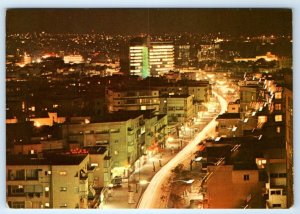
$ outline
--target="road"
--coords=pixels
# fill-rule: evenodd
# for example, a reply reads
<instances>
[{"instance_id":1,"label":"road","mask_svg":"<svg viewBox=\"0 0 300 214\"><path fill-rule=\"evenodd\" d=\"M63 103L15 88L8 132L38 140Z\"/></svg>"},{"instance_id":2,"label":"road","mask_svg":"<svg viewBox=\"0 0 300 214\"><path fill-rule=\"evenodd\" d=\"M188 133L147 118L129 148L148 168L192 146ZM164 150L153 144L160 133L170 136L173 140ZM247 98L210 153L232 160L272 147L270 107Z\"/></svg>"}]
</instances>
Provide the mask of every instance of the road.
<instances>
[{"instance_id":1,"label":"road","mask_svg":"<svg viewBox=\"0 0 300 214\"><path fill-rule=\"evenodd\" d=\"M189 144L185 147L172 159L163 167L156 173L150 182L141 198L137 208L142 209L166 208L166 204L162 202L161 196L165 193L162 189L162 187L165 183L171 176L171 170L175 168L178 164L182 163L185 159L193 153L199 142L206 138L207 135L215 130L216 124L215 117L201 130ZM227 104L226 100L215 92L212 93L217 97L219 102L221 106L220 114L224 113L227 109Z\"/></svg>"}]
</instances>

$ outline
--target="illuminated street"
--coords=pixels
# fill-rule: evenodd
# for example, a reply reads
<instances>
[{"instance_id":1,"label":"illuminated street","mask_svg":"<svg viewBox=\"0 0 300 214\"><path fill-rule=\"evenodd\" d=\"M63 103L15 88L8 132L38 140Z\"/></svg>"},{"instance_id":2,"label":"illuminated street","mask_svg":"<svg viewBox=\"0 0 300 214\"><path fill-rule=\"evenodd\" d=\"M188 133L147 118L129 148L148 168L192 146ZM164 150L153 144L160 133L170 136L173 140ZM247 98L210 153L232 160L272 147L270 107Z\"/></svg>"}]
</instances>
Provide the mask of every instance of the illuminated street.
<instances>
[{"instance_id":1,"label":"illuminated street","mask_svg":"<svg viewBox=\"0 0 300 214\"><path fill-rule=\"evenodd\" d=\"M216 126L215 117L204 127L202 131L200 131L190 143L185 147L172 159L163 167L157 172L147 187L147 188L142 196L139 205L138 203L138 208L142 209L149 208L166 208L167 201L160 198L169 192L162 191L162 186L167 184L168 180L171 175L171 170L175 168L179 164L185 160L187 156L190 156L194 151L199 142L206 138L209 133L213 132ZM227 108L227 103L225 99L221 96L214 92L212 93L217 97L220 104L221 108L220 114L224 113Z\"/></svg>"}]
</instances>

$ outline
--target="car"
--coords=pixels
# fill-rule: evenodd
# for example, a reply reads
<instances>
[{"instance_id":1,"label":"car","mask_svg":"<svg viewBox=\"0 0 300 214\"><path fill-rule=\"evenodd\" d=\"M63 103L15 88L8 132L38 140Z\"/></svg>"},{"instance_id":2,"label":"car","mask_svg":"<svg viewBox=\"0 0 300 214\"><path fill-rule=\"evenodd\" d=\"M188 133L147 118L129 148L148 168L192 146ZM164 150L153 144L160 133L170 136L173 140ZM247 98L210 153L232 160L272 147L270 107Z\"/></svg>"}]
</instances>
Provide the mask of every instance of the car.
<instances>
[{"instance_id":1,"label":"car","mask_svg":"<svg viewBox=\"0 0 300 214\"><path fill-rule=\"evenodd\" d=\"M117 176L113 178L112 183L114 187L121 186L122 186L122 177L121 176Z\"/></svg>"}]
</instances>

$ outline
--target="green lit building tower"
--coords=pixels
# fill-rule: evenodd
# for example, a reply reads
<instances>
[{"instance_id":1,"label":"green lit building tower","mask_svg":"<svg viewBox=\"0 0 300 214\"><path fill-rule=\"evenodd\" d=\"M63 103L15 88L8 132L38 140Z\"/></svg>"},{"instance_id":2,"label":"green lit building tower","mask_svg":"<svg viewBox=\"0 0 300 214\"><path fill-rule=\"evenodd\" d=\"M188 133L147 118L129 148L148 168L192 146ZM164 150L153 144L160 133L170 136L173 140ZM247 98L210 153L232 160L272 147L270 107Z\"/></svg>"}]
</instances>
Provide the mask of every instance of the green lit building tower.
<instances>
[{"instance_id":1,"label":"green lit building tower","mask_svg":"<svg viewBox=\"0 0 300 214\"><path fill-rule=\"evenodd\" d=\"M150 76L149 59L149 53L150 39L149 37L146 37L142 38L135 38L130 41L129 54L129 64L130 74L133 75L137 75L142 77L143 79L149 76Z\"/></svg>"}]
</instances>

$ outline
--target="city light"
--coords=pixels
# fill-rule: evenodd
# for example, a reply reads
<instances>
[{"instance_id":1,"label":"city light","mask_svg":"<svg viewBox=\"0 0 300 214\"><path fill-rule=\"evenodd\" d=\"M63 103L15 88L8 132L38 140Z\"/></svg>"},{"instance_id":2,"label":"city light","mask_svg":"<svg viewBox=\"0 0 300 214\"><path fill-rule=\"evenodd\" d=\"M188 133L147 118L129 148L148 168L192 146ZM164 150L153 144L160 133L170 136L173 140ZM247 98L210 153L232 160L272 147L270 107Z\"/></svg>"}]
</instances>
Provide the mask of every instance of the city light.
<instances>
[{"instance_id":1,"label":"city light","mask_svg":"<svg viewBox=\"0 0 300 214\"><path fill-rule=\"evenodd\" d=\"M292 8L246 9L175 9L135 8L61 9L12 9L6 11L6 28L5 93L6 141L4 145L6 170L6 200L9 208L94 209L158 209L181 208L189 209L226 208L268 209L289 208L294 204L293 79ZM238 30L235 26L249 26Z\"/></svg>"}]
</instances>

